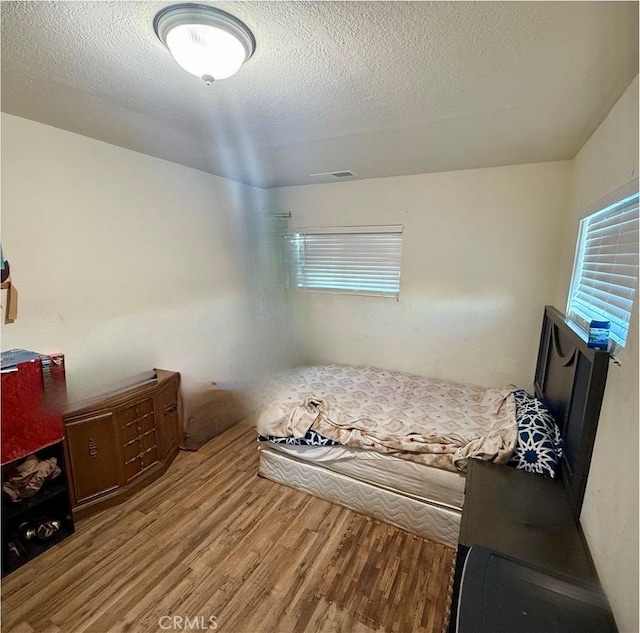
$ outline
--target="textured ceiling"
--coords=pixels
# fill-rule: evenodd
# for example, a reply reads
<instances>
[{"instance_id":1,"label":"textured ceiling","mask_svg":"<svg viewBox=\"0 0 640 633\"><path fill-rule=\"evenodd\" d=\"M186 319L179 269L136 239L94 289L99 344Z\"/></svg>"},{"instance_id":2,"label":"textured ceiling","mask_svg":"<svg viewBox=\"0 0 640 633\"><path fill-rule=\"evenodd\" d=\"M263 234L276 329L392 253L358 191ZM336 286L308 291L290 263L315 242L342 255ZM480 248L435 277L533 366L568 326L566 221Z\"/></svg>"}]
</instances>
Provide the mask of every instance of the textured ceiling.
<instances>
[{"instance_id":1,"label":"textured ceiling","mask_svg":"<svg viewBox=\"0 0 640 633\"><path fill-rule=\"evenodd\" d=\"M214 5L234 14L250 27L257 40L256 52L235 77L208 86L181 69L153 34L152 18L167 2L100 1L92 2L2 2L2 107L4 111L260 187L320 182L308 174L348 169L365 178L564 159L574 156L638 72L638 2L218 2Z\"/></svg>"}]
</instances>

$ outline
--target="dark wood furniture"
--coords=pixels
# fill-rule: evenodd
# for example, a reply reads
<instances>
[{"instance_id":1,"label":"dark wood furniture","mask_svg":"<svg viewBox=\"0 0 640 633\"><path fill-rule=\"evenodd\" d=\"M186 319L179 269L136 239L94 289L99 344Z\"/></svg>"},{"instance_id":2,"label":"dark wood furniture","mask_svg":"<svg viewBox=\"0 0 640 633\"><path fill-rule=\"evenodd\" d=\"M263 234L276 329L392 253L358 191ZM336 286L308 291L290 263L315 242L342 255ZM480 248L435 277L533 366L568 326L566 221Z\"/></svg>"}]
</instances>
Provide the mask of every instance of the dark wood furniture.
<instances>
[{"instance_id":1,"label":"dark wood furniture","mask_svg":"<svg viewBox=\"0 0 640 633\"><path fill-rule=\"evenodd\" d=\"M608 621L607 631L616 631L615 623L600 585L587 544L579 524L574 515L574 507L568 490L560 479L554 480L506 466L478 460L469 460L454 583L454 600L451 611L450 633L456 632L456 616L464 566L470 548L478 546L493 550L550 575L575 584L576 591L585 589L598 596Z\"/></svg>"},{"instance_id":2,"label":"dark wood furniture","mask_svg":"<svg viewBox=\"0 0 640 633\"><path fill-rule=\"evenodd\" d=\"M460 585L467 554L472 546L487 548L555 577L563 578L599 593L606 604L579 520L608 370L609 354L605 351L588 348L585 335L559 311L546 305L535 374L535 394L549 406L560 429L564 444L564 454L561 459L559 476L554 480L506 466L477 460L469 460L454 582L453 599L449 631L455 631ZM617 629L607 606L607 616L612 632Z\"/></svg>"},{"instance_id":3,"label":"dark wood furniture","mask_svg":"<svg viewBox=\"0 0 640 633\"><path fill-rule=\"evenodd\" d=\"M71 500L74 516L80 518L121 502L164 473L177 454L182 434L182 417L180 397L180 373L156 369L154 376L128 388L67 408L64 417L66 436L65 448L70 480Z\"/></svg>"},{"instance_id":4,"label":"dark wood furniture","mask_svg":"<svg viewBox=\"0 0 640 633\"><path fill-rule=\"evenodd\" d=\"M596 581L596 576L585 541L574 516L567 492L561 481L509 467L478 460L470 460L468 467L459 544L465 547L480 545L503 553L551 572L587 582Z\"/></svg>"},{"instance_id":5,"label":"dark wood furniture","mask_svg":"<svg viewBox=\"0 0 640 633\"><path fill-rule=\"evenodd\" d=\"M607 351L589 348L585 336L574 323L553 307L546 305L534 381L535 395L545 401L552 411L564 442L564 452L561 462L561 478L568 490L575 517L578 518L582 507L608 371L610 355Z\"/></svg>"},{"instance_id":6,"label":"dark wood furniture","mask_svg":"<svg viewBox=\"0 0 640 633\"><path fill-rule=\"evenodd\" d=\"M70 504L67 478L65 470L63 442L61 441L34 453L41 460L55 457L62 472L56 478L45 480L42 486L34 496L13 503L3 492L2 499L2 576L14 571L46 550L62 541L74 532L74 524ZM2 467L3 482L10 473L13 466L18 464L24 460L19 459ZM39 531L38 527L55 521L55 530L50 534L46 531Z\"/></svg>"}]
</instances>

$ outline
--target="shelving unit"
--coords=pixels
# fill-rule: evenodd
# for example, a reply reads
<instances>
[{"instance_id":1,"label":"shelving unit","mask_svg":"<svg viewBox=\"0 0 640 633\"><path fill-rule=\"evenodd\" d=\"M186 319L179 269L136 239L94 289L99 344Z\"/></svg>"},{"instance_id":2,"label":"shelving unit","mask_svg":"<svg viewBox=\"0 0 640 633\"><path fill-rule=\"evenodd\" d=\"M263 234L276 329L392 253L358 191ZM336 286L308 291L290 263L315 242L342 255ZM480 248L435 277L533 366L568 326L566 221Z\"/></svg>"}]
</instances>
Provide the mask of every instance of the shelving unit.
<instances>
[{"instance_id":1,"label":"shelving unit","mask_svg":"<svg viewBox=\"0 0 640 633\"><path fill-rule=\"evenodd\" d=\"M2 576L9 574L48 549L59 543L75 532L65 468L63 441L35 453L40 460L55 457L62 472L54 479L46 480L41 488L34 496L15 502L2 492ZM45 522L54 520L60 522L60 527L49 538L40 538L35 533L28 535L29 530L37 531L38 526ZM13 467L20 464L24 457L2 467L2 482Z\"/></svg>"}]
</instances>

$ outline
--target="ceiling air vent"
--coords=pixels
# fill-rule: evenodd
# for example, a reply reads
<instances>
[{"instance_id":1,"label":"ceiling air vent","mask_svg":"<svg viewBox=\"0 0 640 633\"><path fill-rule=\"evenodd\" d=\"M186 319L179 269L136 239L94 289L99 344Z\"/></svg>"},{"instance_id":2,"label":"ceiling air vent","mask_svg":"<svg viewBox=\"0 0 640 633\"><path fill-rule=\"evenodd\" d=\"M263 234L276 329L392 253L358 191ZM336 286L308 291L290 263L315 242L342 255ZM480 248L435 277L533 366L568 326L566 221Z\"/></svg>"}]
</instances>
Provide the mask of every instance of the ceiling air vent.
<instances>
[{"instance_id":1,"label":"ceiling air vent","mask_svg":"<svg viewBox=\"0 0 640 633\"><path fill-rule=\"evenodd\" d=\"M310 174L310 177L319 178L324 178L328 177L341 178L352 177L356 175L350 170L339 170L341 171L328 172L324 172L320 173Z\"/></svg>"},{"instance_id":2,"label":"ceiling air vent","mask_svg":"<svg viewBox=\"0 0 640 633\"><path fill-rule=\"evenodd\" d=\"M348 170L344 170L346 171L340 171L334 172L331 174L335 177L339 178L346 177L350 177L354 176L354 173Z\"/></svg>"}]
</instances>

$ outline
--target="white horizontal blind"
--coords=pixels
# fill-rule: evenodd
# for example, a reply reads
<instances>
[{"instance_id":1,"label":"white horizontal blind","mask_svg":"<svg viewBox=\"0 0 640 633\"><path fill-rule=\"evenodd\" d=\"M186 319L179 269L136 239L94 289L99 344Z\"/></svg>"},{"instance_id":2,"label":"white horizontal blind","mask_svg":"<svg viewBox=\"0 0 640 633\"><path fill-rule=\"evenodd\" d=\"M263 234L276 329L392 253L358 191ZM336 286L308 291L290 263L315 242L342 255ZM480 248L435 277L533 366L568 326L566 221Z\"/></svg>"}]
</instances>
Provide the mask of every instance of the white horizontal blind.
<instances>
[{"instance_id":1,"label":"white horizontal blind","mask_svg":"<svg viewBox=\"0 0 640 633\"><path fill-rule=\"evenodd\" d=\"M611 322L611 339L621 346L625 345L638 276L638 241L639 237L638 192L584 219L581 223L574 269L567 310L567 314L587 330L591 320L607 320Z\"/></svg>"},{"instance_id":2,"label":"white horizontal blind","mask_svg":"<svg viewBox=\"0 0 640 633\"><path fill-rule=\"evenodd\" d=\"M399 292L402 234L402 225L384 226L330 227L300 229L289 237L291 261L292 283L296 288L375 295L398 298Z\"/></svg>"}]
</instances>

